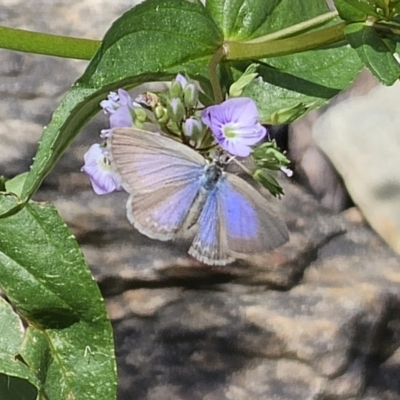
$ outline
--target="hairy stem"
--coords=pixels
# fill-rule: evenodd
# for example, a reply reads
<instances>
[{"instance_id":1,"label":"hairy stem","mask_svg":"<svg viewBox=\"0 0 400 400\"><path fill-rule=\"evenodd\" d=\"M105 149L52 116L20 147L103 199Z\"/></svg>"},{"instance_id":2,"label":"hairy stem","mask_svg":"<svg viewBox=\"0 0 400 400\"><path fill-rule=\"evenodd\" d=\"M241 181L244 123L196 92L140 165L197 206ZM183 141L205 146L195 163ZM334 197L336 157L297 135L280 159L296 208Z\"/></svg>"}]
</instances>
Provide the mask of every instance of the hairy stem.
<instances>
[{"instance_id":1,"label":"hairy stem","mask_svg":"<svg viewBox=\"0 0 400 400\"><path fill-rule=\"evenodd\" d=\"M328 13L323 14L311 19L278 31L270 34L247 41L244 43L254 43L265 42L284 38L285 37L292 36L312 27L316 27L329 21L333 19L339 15L336 11L333 11Z\"/></svg>"},{"instance_id":2,"label":"hairy stem","mask_svg":"<svg viewBox=\"0 0 400 400\"><path fill-rule=\"evenodd\" d=\"M214 54L209 64L208 73L209 71L210 82L213 90L215 103L218 104L222 102L223 101L223 97L221 88L219 82L217 70L219 62L221 61L224 56L224 48L220 47Z\"/></svg>"},{"instance_id":3,"label":"hairy stem","mask_svg":"<svg viewBox=\"0 0 400 400\"><path fill-rule=\"evenodd\" d=\"M5 27L0 27L0 48L24 52L47 55L67 58L89 60L91 59L99 47L101 42L96 40L84 39L61 36L29 31Z\"/></svg>"},{"instance_id":4,"label":"hairy stem","mask_svg":"<svg viewBox=\"0 0 400 400\"><path fill-rule=\"evenodd\" d=\"M236 42L232 42L228 41L224 43L225 55L226 59L231 60L256 59L267 57L281 56L318 48L331 44L339 42L345 39L344 29L346 24L342 22L336 25L313 32L284 39L270 40L256 43Z\"/></svg>"}]
</instances>

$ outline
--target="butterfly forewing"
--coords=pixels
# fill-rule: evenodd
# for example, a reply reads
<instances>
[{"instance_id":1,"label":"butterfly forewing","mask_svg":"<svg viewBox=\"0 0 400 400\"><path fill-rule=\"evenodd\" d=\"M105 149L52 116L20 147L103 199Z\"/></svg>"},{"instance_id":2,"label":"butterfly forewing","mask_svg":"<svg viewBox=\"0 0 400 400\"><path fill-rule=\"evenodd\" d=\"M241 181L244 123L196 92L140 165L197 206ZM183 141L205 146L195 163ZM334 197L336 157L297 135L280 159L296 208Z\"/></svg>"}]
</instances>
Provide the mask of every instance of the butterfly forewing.
<instances>
[{"instance_id":1,"label":"butterfly forewing","mask_svg":"<svg viewBox=\"0 0 400 400\"><path fill-rule=\"evenodd\" d=\"M206 163L203 157L193 150L171 139L156 133L130 128L114 129L111 137L108 142L108 146L113 167L120 176L124 187L128 192L137 191L150 191L162 186L190 184L192 181L197 180Z\"/></svg>"},{"instance_id":2,"label":"butterfly forewing","mask_svg":"<svg viewBox=\"0 0 400 400\"><path fill-rule=\"evenodd\" d=\"M152 238L163 240L173 239L182 226L201 187L200 177L203 175L206 162L203 157L193 150L159 134L130 128L114 129L108 144L112 165L121 178L124 187L131 195L127 203L127 213L129 221L142 233Z\"/></svg>"}]
</instances>

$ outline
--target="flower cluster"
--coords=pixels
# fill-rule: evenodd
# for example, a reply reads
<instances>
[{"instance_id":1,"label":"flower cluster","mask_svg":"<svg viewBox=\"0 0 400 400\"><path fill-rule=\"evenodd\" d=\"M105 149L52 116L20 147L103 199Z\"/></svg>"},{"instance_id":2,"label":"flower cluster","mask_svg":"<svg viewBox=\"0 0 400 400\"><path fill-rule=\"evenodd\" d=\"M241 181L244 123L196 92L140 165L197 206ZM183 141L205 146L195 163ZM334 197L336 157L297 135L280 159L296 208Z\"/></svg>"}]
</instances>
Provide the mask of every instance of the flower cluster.
<instances>
[{"instance_id":1,"label":"flower cluster","mask_svg":"<svg viewBox=\"0 0 400 400\"><path fill-rule=\"evenodd\" d=\"M107 194L112 192L122 190L121 182L117 174L113 172L111 167L108 153L104 145L96 143L90 147L84 156L85 165L80 169L88 175L94 192L99 195ZM110 136L113 128L122 127L133 127L134 119L133 113L137 106L132 100L128 92L119 88L118 93L112 92L109 94L108 98L100 103L104 113L109 117L110 128L102 130L100 136L104 139Z\"/></svg>"},{"instance_id":2,"label":"flower cluster","mask_svg":"<svg viewBox=\"0 0 400 400\"><path fill-rule=\"evenodd\" d=\"M211 150L215 147L219 147L229 155L245 158L252 155L256 165L262 168L278 169L288 164L286 157L281 154L278 149L271 151L270 147L260 146L256 147L257 151L253 152L253 147L259 143L267 134L267 129L260 123L257 106L251 98L243 97L232 97L217 105L213 105L202 109L199 105L199 91L195 82L179 73L171 84L168 92L155 93L149 92L141 94L133 101L128 92L122 89L109 94L108 98L100 103L104 112L109 118L109 128L101 131L101 138L106 139L112 135L113 128L124 127L142 127L145 122L157 124L162 132L180 140L185 144L199 151L206 157L210 157ZM122 190L120 179L112 170L108 154L105 145L94 144L85 155L85 164L81 170L88 174L94 191L98 194L106 194L116 190ZM242 89L256 75L253 70L249 70L242 80L237 82L236 89L229 92L236 93L241 93ZM260 174L253 174L257 178Z\"/></svg>"}]
</instances>

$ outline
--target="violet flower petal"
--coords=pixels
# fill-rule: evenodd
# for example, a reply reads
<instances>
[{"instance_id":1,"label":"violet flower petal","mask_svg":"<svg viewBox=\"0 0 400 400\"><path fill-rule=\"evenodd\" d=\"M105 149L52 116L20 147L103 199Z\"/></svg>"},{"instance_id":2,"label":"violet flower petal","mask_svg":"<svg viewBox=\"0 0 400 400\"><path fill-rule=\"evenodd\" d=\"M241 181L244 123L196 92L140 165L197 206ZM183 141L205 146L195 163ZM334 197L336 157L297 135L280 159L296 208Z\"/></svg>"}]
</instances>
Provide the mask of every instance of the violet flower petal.
<instances>
[{"instance_id":1,"label":"violet flower petal","mask_svg":"<svg viewBox=\"0 0 400 400\"><path fill-rule=\"evenodd\" d=\"M122 89L118 89L119 102L120 106L128 106L132 108L133 108L133 101L130 95L126 90Z\"/></svg>"},{"instance_id":2,"label":"violet flower petal","mask_svg":"<svg viewBox=\"0 0 400 400\"><path fill-rule=\"evenodd\" d=\"M93 144L84 155L85 165L80 169L88 175L93 189L96 194L101 195L107 194L117 190L121 190L122 188L119 177L112 171L108 161L107 154L104 149L98 144Z\"/></svg>"},{"instance_id":3,"label":"violet flower petal","mask_svg":"<svg viewBox=\"0 0 400 400\"><path fill-rule=\"evenodd\" d=\"M110 92L107 99L100 102L100 106L103 108L103 112L106 114L112 114L119 106L119 97L117 93L115 92Z\"/></svg>"},{"instance_id":4,"label":"violet flower petal","mask_svg":"<svg viewBox=\"0 0 400 400\"><path fill-rule=\"evenodd\" d=\"M176 78L175 79L176 82L179 82L183 90L184 89L185 89L188 83L187 79L181 74L177 74Z\"/></svg>"},{"instance_id":5,"label":"violet flower petal","mask_svg":"<svg viewBox=\"0 0 400 400\"><path fill-rule=\"evenodd\" d=\"M110 128L127 127L132 127L133 125L133 120L132 115L130 111L130 108L126 105L119 107L114 113L110 115L109 119L110 123Z\"/></svg>"},{"instance_id":6,"label":"violet flower petal","mask_svg":"<svg viewBox=\"0 0 400 400\"><path fill-rule=\"evenodd\" d=\"M251 153L251 146L257 143L266 135L267 131L259 122L257 107L252 99L243 97L241 98L232 98L218 105L211 106L204 110L202 114L202 120L211 130L217 143L230 154L245 157Z\"/></svg>"}]
</instances>

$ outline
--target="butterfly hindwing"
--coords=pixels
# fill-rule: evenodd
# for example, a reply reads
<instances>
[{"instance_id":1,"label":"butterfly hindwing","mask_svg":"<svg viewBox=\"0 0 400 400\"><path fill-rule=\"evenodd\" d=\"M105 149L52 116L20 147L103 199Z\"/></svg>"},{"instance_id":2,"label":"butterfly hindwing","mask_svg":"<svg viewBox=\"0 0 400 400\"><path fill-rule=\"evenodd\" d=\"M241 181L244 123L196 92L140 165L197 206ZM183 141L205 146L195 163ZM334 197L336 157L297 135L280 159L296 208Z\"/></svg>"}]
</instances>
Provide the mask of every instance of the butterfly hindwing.
<instances>
[{"instance_id":1,"label":"butterfly hindwing","mask_svg":"<svg viewBox=\"0 0 400 400\"><path fill-rule=\"evenodd\" d=\"M227 173L225 179L221 180L217 193L220 217L226 233L227 246L232 255L245 255L263 253L270 251L284 244L288 239L288 233L286 225L276 212L271 204L256 190L252 186L242 179L235 175Z\"/></svg>"},{"instance_id":2,"label":"butterfly hindwing","mask_svg":"<svg viewBox=\"0 0 400 400\"><path fill-rule=\"evenodd\" d=\"M201 212L198 221L198 231L189 250L189 254L203 263L210 265L225 265L234 261L234 258L230 256L227 246L225 229L220 219L218 210L219 206L216 188L209 192L207 199Z\"/></svg>"},{"instance_id":3,"label":"butterfly hindwing","mask_svg":"<svg viewBox=\"0 0 400 400\"><path fill-rule=\"evenodd\" d=\"M198 232L189 251L192 256L207 264L214 265L225 265L233 261L237 258L244 258L249 255L264 253L280 246L288 240L288 232L285 224L274 212L271 206L254 188L242 179L232 174L225 174L218 182L215 187L209 194L198 221Z\"/></svg>"},{"instance_id":4,"label":"butterfly hindwing","mask_svg":"<svg viewBox=\"0 0 400 400\"><path fill-rule=\"evenodd\" d=\"M189 184L185 182L179 185L160 187L152 191L141 192L133 193L129 198L127 205L127 216L132 225L142 233L151 238L161 240L168 240L173 239L184 223L192 206L192 205L198 194L200 187L200 181L198 180Z\"/></svg>"}]
</instances>

